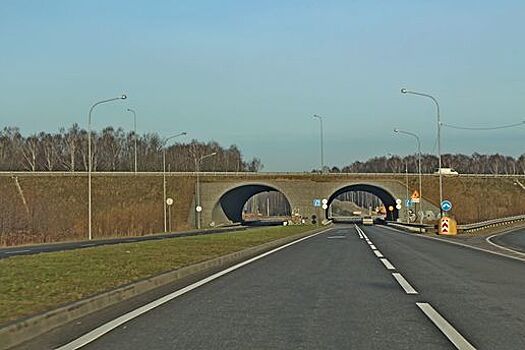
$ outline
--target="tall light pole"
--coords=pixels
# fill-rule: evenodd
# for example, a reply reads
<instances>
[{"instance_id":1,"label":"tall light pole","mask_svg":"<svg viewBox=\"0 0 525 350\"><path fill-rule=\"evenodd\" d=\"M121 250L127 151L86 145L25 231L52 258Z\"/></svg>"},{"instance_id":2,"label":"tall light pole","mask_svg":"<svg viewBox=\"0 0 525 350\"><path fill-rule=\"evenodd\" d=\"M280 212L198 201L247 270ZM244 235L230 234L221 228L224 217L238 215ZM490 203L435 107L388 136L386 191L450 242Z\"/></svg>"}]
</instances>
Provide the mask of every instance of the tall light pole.
<instances>
[{"instance_id":1,"label":"tall light pole","mask_svg":"<svg viewBox=\"0 0 525 350\"><path fill-rule=\"evenodd\" d=\"M134 118L134 161L134 169L135 175L137 172L137 129L136 131L137 121L136 114L135 110L128 108L127 111L132 113Z\"/></svg>"},{"instance_id":2,"label":"tall light pole","mask_svg":"<svg viewBox=\"0 0 525 350\"><path fill-rule=\"evenodd\" d=\"M431 99L434 103L436 107L437 115L437 127L438 161L439 183L439 194L440 198L439 199L440 217L444 216L443 215L443 211L441 208L441 204L443 200L443 191L442 168L441 145L441 130L440 109L439 104L436 98L428 94L419 92L412 91L402 88L400 93L407 94L411 94L420 96L425 97Z\"/></svg>"},{"instance_id":3,"label":"tall light pole","mask_svg":"<svg viewBox=\"0 0 525 350\"><path fill-rule=\"evenodd\" d=\"M399 134L403 134L414 137L415 138L417 143L418 159L418 167L419 187L419 191L420 203L419 207L421 212L420 219L420 223L423 224L423 220L422 191L422 178L421 157L421 144L420 139L418 135L414 133L402 130L395 128L394 132Z\"/></svg>"},{"instance_id":4,"label":"tall light pole","mask_svg":"<svg viewBox=\"0 0 525 350\"><path fill-rule=\"evenodd\" d=\"M199 158L195 158L196 180L196 206L195 208L197 216L197 229L201 229L201 214L202 208L200 205L200 174L199 176L200 170L200 164L203 160L211 157L216 155L218 153L214 152L213 153L206 155L202 156Z\"/></svg>"},{"instance_id":5,"label":"tall light pole","mask_svg":"<svg viewBox=\"0 0 525 350\"><path fill-rule=\"evenodd\" d=\"M323 132L323 119L322 117L318 115L314 115L313 117L314 119L318 119L320 122L320 149L321 155L320 153L321 163L321 172L324 172L324 151Z\"/></svg>"},{"instance_id":6,"label":"tall light pole","mask_svg":"<svg viewBox=\"0 0 525 350\"><path fill-rule=\"evenodd\" d=\"M92 113L95 107L101 104L119 100L124 100L128 97L123 94L121 96L104 100L99 101L92 105L89 111L88 116L88 239L91 240L92 238L92 161L91 138L91 129Z\"/></svg>"},{"instance_id":7,"label":"tall light pole","mask_svg":"<svg viewBox=\"0 0 525 350\"><path fill-rule=\"evenodd\" d=\"M167 232L167 213L166 215L167 209L166 207L167 205L166 180L166 145L169 140L180 136L187 135L187 132L182 132L177 134L176 134L169 137L164 140L162 150L163 148L163 206L164 212L163 216L164 220L164 232Z\"/></svg>"}]
</instances>

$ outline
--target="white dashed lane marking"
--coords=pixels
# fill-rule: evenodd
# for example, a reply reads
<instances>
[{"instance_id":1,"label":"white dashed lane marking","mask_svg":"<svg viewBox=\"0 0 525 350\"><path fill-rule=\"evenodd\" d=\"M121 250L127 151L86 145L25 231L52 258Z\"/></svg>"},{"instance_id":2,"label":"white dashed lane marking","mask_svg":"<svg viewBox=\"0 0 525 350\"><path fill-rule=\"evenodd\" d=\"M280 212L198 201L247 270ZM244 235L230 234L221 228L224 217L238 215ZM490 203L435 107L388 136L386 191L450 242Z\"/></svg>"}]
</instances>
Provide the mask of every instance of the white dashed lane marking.
<instances>
[{"instance_id":1,"label":"white dashed lane marking","mask_svg":"<svg viewBox=\"0 0 525 350\"><path fill-rule=\"evenodd\" d=\"M419 294L400 273L392 273L393 276L400 285L405 291L408 294Z\"/></svg>"},{"instance_id":2,"label":"white dashed lane marking","mask_svg":"<svg viewBox=\"0 0 525 350\"><path fill-rule=\"evenodd\" d=\"M380 260L388 270L395 270L395 267L390 263L388 259L384 258L380 258Z\"/></svg>"}]
</instances>

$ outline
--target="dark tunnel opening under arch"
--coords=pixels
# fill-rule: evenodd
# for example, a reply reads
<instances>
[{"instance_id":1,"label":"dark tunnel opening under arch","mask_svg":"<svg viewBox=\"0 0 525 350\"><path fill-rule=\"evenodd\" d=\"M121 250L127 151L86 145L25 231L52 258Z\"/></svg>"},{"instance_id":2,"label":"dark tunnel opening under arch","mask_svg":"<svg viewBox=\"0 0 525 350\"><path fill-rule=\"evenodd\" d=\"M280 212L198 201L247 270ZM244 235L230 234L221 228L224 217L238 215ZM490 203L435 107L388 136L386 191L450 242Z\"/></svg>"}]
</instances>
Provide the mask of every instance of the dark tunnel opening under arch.
<instances>
[{"instance_id":1,"label":"dark tunnel opening under arch","mask_svg":"<svg viewBox=\"0 0 525 350\"><path fill-rule=\"evenodd\" d=\"M244 222L243 213L243 209L248 200L259 193L270 192L276 192L281 193L286 200L286 207L285 211L287 216L291 215L291 207L290 202L286 195L279 190L271 186L259 184L249 184L247 185L242 185L229 190L220 197L218 204L222 209L227 218L234 223Z\"/></svg>"},{"instance_id":2,"label":"dark tunnel opening under arch","mask_svg":"<svg viewBox=\"0 0 525 350\"><path fill-rule=\"evenodd\" d=\"M374 185L366 184L354 184L352 185L345 186L339 189L335 192L328 198L327 209L325 210L327 219L329 216L329 210L332 203L338 196L347 192L359 191L364 192L370 193L378 197L381 201L387 210L387 219L389 220L396 221L399 216L399 211L396 207L396 200L394 196L386 190L380 187ZM393 211L389 213L388 209L389 205L393 207Z\"/></svg>"}]
</instances>

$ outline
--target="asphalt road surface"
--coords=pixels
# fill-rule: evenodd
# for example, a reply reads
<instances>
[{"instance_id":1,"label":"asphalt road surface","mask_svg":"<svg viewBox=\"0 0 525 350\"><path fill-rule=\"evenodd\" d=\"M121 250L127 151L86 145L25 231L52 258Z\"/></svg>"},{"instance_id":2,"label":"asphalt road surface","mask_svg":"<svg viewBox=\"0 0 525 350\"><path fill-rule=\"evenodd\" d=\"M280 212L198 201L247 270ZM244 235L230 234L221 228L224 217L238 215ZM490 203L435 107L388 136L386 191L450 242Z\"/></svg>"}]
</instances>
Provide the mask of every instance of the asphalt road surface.
<instances>
[{"instance_id":1,"label":"asphalt road surface","mask_svg":"<svg viewBox=\"0 0 525 350\"><path fill-rule=\"evenodd\" d=\"M490 240L498 245L506 247L520 252L525 253L525 229L521 229L519 230L513 231L502 235L498 235L491 238Z\"/></svg>"},{"instance_id":2,"label":"asphalt road surface","mask_svg":"<svg viewBox=\"0 0 525 350\"><path fill-rule=\"evenodd\" d=\"M154 240L160 240L170 238L175 238L224 232L228 232L248 229L245 227L226 228L202 230L150 235L119 238L85 241L81 241L58 243L43 244L11 247L7 248L0 248L0 259L6 258L19 255L28 255L77 249L88 248L97 246L136 242Z\"/></svg>"},{"instance_id":3,"label":"asphalt road surface","mask_svg":"<svg viewBox=\"0 0 525 350\"><path fill-rule=\"evenodd\" d=\"M525 264L519 261L473 249L376 226L362 227L363 232L352 225L339 226L273 253L180 295L114 328L107 323L82 339L91 341L82 349L404 349L525 349ZM82 334L69 334L61 339L54 339L54 346L64 345L78 338ZM67 345L61 349L74 348Z\"/></svg>"}]
</instances>

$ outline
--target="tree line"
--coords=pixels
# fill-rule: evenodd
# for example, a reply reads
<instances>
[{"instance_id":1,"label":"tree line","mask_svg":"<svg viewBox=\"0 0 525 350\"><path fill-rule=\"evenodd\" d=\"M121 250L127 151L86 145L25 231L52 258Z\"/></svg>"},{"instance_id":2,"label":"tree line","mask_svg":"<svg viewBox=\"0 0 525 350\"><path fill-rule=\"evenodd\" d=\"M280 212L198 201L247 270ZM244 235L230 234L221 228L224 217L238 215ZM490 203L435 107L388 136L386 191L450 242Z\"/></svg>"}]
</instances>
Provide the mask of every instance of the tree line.
<instances>
[{"instance_id":1,"label":"tree line","mask_svg":"<svg viewBox=\"0 0 525 350\"><path fill-rule=\"evenodd\" d=\"M499 154L483 154L475 153L471 155L461 154L442 154L442 168L454 168L459 174L492 174L521 175L525 175L525 153L518 157L507 156ZM404 173L408 166L408 172L413 173L418 173L418 154L401 157L397 155L375 157L365 161L356 161L341 168L335 166L324 170L329 172L340 173ZM429 154L422 154L421 161L422 173L434 173L438 168L438 160L437 156Z\"/></svg>"},{"instance_id":2,"label":"tree line","mask_svg":"<svg viewBox=\"0 0 525 350\"><path fill-rule=\"evenodd\" d=\"M251 172L260 171L263 167L262 162L257 158L246 160L237 146L233 145L226 148L213 141L205 143L193 140L188 143L181 143L165 144L165 139L156 133L149 133L141 135L136 135L132 132L126 132L121 128L116 129L110 126L105 128L99 132L92 132L92 171L134 171L135 137L137 145L138 171L161 171L163 167L163 150L165 149L167 167L172 171L195 171L196 160L203 156L216 152L216 155L203 161L200 166L200 171ZM75 124L68 129L62 128L56 133L41 132L27 136L22 135L18 127L6 127L0 131L0 171L87 171L88 165L88 132Z\"/></svg>"}]
</instances>

